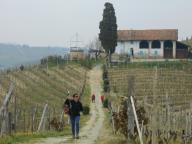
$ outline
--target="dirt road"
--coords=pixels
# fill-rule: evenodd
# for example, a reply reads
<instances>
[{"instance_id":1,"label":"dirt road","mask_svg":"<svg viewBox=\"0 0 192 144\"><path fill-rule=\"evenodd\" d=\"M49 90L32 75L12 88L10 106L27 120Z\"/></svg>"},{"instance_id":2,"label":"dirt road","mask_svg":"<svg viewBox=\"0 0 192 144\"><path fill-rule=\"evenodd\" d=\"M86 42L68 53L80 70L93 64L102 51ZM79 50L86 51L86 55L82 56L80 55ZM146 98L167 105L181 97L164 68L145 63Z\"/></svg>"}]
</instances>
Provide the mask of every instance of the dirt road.
<instances>
[{"instance_id":1,"label":"dirt road","mask_svg":"<svg viewBox=\"0 0 192 144\"><path fill-rule=\"evenodd\" d=\"M72 140L71 137L64 137L50 138L44 139L36 143L37 144L95 144L96 141L99 135L101 129L103 125L104 117L104 113L102 107L101 100L100 102L100 97L102 89L101 85L102 77L102 72L100 67L98 66L89 72L89 80L91 88L92 94L93 92L96 96L96 102L91 104L91 117L89 121L86 124L80 131L80 139L76 140Z\"/></svg>"}]
</instances>

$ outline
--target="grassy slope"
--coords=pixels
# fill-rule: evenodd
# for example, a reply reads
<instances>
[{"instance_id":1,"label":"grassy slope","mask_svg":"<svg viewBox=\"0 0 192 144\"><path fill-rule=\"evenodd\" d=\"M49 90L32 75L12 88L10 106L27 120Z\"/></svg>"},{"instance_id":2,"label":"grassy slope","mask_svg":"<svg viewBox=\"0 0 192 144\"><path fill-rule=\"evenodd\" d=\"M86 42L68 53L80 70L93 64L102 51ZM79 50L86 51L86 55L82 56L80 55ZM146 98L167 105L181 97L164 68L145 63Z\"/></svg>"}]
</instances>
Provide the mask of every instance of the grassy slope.
<instances>
[{"instance_id":1,"label":"grassy slope","mask_svg":"<svg viewBox=\"0 0 192 144\"><path fill-rule=\"evenodd\" d=\"M42 112L43 104L48 103L51 110L53 107L55 111L61 112L64 99L67 95L67 90L69 90L71 94L76 92L80 93L85 79L85 75L86 69L78 65L74 64L71 64L66 66L61 67L58 69L55 67L51 67L47 72L45 68L34 67L27 69L23 71L14 71L7 74L1 75L1 80L0 97L1 101L6 92L10 78L14 82L15 86L15 90L13 94L17 96L17 104L20 109L29 109L33 106L38 105ZM38 138L54 136L59 136L69 134L71 133L68 125L63 132L58 132L52 131L41 133L33 133L29 132L27 133L23 133L23 130L15 135L10 137L0 138L0 144L12 143L25 142L33 138ZM83 104L88 104L87 100L90 96L90 88L87 82L85 89L82 100ZM89 118L89 116L82 116L81 122L82 126ZM10 111L14 107L13 102L10 105ZM54 115L57 116L56 112ZM28 119L27 117L26 115L26 119Z\"/></svg>"}]
</instances>

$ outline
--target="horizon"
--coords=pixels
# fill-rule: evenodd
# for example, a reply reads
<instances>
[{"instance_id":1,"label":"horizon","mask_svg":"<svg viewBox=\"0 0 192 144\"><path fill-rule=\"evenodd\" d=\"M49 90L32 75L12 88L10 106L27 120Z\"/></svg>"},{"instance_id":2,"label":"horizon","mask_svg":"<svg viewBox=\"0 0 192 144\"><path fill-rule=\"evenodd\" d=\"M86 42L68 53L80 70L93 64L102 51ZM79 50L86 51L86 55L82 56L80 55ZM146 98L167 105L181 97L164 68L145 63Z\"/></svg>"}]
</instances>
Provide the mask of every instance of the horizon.
<instances>
[{"instance_id":1,"label":"horizon","mask_svg":"<svg viewBox=\"0 0 192 144\"><path fill-rule=\"evenodd\" d=\"M69 47L71 39L72 40L77 32L79 35L79 40L83 41L83 45L87 44L97 36L99 32L99 22L101 21L104 7L105 0L96 1L82 0L77 1L75 0L67 1L57 0L59 1L47 0L28 0L30 1L22 0L13 1L9 0L0 0L0 17L1 21L0 32L0 43L6 43L23 45L38 46L63 47ZM139 30L148 29L178 29L179 41L192 36L192 21L190 17L192 10L190 7L192 4L191 0L180 1L182 0L171 0L167 2L166 0L159 0L154 2L154 0L134 1L129 0L127 1L121 1L109 0L114 6L117 18L118 30L130 29Z\"/></svg>"}]
</instances>

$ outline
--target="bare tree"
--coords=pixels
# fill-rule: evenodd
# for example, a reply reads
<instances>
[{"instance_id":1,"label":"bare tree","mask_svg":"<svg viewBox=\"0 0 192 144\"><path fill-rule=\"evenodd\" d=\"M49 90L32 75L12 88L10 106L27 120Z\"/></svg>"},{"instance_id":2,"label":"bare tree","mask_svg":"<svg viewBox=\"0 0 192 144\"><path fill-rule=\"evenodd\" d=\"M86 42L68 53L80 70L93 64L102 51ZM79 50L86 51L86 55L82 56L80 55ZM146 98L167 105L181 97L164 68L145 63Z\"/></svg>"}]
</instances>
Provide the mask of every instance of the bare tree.
<instances>
[{"instance_id":1,"label":"bare tree","mask_svg":"<svg viewBox=\"0 0 192 144\"><path fill-rule=\"evenodd\" d=\"M90 50L90 52L95 53L95 56L96 60L97 60L101 53L105 51L104 50L101 44L101 41L97 38L99 37L95 37L92 41L89 42L88 46Z\"/></svg>"}]
</instances>

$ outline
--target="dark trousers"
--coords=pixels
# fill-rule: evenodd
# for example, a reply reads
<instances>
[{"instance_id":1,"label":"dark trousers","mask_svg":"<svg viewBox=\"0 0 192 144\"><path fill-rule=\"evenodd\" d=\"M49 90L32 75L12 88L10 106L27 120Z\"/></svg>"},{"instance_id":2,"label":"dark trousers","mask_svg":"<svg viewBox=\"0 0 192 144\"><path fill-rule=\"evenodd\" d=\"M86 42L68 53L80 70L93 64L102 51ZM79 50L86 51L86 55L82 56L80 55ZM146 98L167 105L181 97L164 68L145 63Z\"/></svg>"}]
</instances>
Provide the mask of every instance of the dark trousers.
<instances>
[{"instance_id":1,"label":"dark trousers","mask_svg":"<svg viewBox=\"0 0 192 144\"><path fill-rule=\"evenodd\" d=\"M92 103L95 103L95 99L92 99Z\"/></svg>"},{"instance_id":2,"label":"dark trousers","mask_svg":"<svg viewBox=\"0 0 192 144\"><path fill-rule=\"evenodd\" d=\"M78 136L79 134L79 126L80 116L70 116L71 124L72 132L73 136Z\"/></svg>"}]
</instances>

